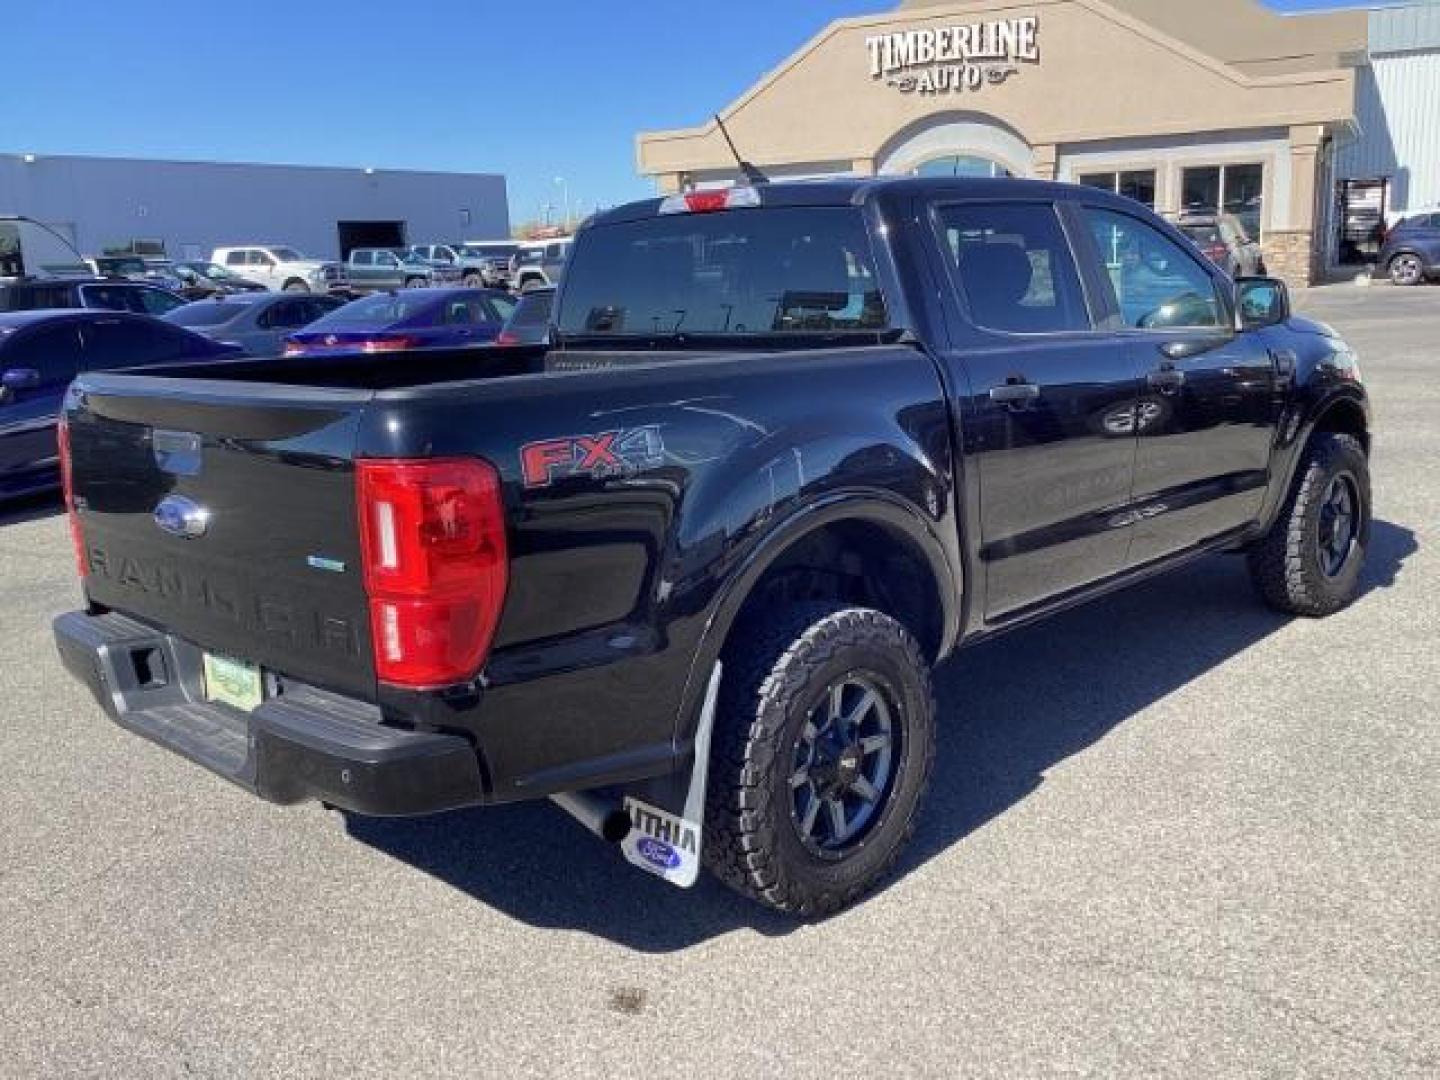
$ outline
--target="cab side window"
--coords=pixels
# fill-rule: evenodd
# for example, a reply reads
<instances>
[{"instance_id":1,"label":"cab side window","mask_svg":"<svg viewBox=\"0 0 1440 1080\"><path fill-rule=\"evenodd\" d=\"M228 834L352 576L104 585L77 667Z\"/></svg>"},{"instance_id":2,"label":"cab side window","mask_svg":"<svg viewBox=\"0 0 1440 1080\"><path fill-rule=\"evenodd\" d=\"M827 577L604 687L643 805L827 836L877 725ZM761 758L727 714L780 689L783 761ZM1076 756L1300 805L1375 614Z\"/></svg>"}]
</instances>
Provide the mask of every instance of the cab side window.
<instances>
[{"instance_id":1,"label":"cab side window","mask_svg":"<svg viewBox=\"0 0 1440 1080\"><path fill-rule=\"evenodd\" d=\"M79 368L80 343L76 327L72 325L38 327L21 334L10 345L0 365L7 369L33 369L39 373L42 387L66 386L76 375Z\"/></svg>"},{"instance_id":2,"label":"cab side window","mask_svg":"<svg viewBox=\"0 0 1440 1080\"><path fill-rule=\"evenodd\" d=\"M1226 325L1226 310L1220 302L1215 278L1184 248L1147 223L1123 213L1086 206L1083 212L1104 266L1104 274L1125 327L1139 329L1200 329L1221 328Z\"/></svg>"},{"instance_id":3,"label":"cab side window","mask_svg":"<svg viewBox=\"0 0 1440 1080\"><path fill-rule=\"evenodd\" d=\"M1008 202L988 204L972 203L940 207L939 216L947 253L959 277L972 320L981 328L1012 333L1047 333L1090 330L1091 322L1076 266L1055 209L1051 204Z\"/></svg>"}]
</instances>

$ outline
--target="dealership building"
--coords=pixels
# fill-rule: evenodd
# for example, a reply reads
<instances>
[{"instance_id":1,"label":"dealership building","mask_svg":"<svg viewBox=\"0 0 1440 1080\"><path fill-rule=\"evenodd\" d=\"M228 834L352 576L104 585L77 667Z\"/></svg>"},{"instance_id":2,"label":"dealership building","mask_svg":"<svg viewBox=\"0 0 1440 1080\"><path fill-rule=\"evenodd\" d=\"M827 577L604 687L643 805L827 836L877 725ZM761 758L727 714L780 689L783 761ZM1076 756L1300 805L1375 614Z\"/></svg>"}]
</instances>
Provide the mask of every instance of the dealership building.
<instances>
[{"instance_id":1,"label":"dealership building","mask_svg":"<svg viewBox=\"0 0 1440 1080\"><path fill-rule=\"evenodd\" d=\"M1384 215L1440 203L1440 2L1401 4L1391 8L1282 15L1253 0L908 0L889 12L834 21L719 114L741 154L774 178L849 175L1017 176L1077 182L1119 191L1168 216L1231 214L1262 243L1268 270L1303 285L1372 254ZM714 120L693 128L642 133L637 140L638 168L666 192L733 182L739 174L723 134Z\"/></svg>"},{"instance_id":2,"label":"dealership building","mask_svg":"<svg viewBox=\"0 0 1440 1080\"><path fill-rule=\"evenodd\" d=\"M350 248L509 237L509 215L505 178L501 175L351 168L107 158L0 152L0 213L20 214L49 225L87 255L124 251L183 259L207 258L216 246L263 243L284 244L317 258L345 257Z\"/></svg>"}]
</instances>

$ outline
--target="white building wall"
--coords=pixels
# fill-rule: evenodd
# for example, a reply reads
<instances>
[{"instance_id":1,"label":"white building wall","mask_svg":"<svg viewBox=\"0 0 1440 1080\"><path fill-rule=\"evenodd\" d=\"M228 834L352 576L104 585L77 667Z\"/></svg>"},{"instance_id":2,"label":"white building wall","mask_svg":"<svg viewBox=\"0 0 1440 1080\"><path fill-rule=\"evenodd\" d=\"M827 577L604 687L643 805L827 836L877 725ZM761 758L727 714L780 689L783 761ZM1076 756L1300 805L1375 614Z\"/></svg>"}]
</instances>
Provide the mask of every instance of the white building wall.
<instances>
[{"instance_id":1,"label":"white building wall","mask_svg":"<svg viewBox=\"0 0 1440 1080\"><path fill-rule=\"evenodd\" d=\"M1370 66L1357 71L1357 138L1338 147L1336 165L1338 178L1362 179L1390 177L1389 209L1400 210L1440 203L1440 49L1373 55Z\"/></svg>"},{"instance_id":2,"label":"white building wall","mask_svg":"<svg viewBox=\"0 0 1440 1080\"><path fill-rule=\"evenodd\" d=\"M405 221L407 238L412 243L509 237L509 219L505 178L495 174L467 174L316 167L139 160L37 155L33 161L14 153L0 155L0 213L17 213L51 224L68 234L85 254L98 254L104 246L136 239L161 239L171 257L207 256L215 245L264 242L289 244L315 257L336 258L339 244L337 221Z\"/></svg>"}]
</instances>

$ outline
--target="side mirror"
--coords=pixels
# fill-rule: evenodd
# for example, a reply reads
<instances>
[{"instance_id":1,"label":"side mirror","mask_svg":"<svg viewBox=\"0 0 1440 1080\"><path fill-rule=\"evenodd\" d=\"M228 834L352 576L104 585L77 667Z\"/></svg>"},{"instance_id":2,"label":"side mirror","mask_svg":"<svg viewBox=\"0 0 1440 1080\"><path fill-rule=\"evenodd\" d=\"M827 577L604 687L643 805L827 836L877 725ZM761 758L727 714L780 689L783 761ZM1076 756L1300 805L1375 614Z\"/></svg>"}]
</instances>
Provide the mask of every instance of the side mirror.
<instances>
[{"instance_id":1,"label":"side mirror","mask_svg":"<svg viewBox=\"0 0 1440 1080\"><path fill-rule=\"evenodd\" d=\"M40 372L32 368L16 368L5 370L0 376L0 404L8 404L15 399L19 391L38 388L41 384Z\"/></svg>"},{"instance_id":2,"label":"side mirror","mask_svg":"<svg viewBox=\"0 0 1440 1080\"><path fill-rule=\"evenodd\" d=\"M1266 277L1249 277L1239 279L1236 284L1236 308L1241 330L1256 330L1282 323L1290 318L1291 310L1288 288L1284 282L1278 279Z\"/></svg>"}]
</instances>

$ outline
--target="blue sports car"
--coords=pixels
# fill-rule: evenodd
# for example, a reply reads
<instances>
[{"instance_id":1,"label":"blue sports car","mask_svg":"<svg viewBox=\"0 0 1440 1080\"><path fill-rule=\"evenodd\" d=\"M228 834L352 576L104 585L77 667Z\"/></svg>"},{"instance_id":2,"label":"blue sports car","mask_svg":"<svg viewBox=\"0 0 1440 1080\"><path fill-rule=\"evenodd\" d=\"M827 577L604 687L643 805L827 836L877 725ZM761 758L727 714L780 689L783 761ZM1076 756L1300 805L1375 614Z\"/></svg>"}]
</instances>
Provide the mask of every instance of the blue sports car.
<instances>
[{"instance_id":1,"label":"blue sports car","mask_svg":"<svg viewBox=\"0 0 1440 1080\"><path fill-rule=\"evenodd\" d=\"M508 294L494 290L466 288L417 288L378 293L351 302L286 338L284 352L289 356L457 347L492 343L516 304Z\"/></svg>"}]
</instances>

